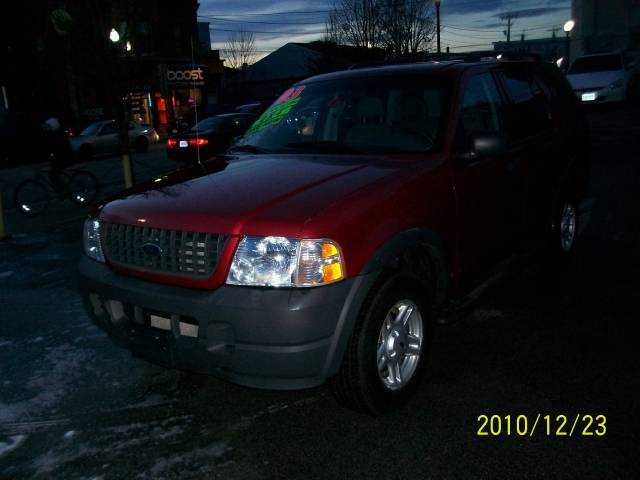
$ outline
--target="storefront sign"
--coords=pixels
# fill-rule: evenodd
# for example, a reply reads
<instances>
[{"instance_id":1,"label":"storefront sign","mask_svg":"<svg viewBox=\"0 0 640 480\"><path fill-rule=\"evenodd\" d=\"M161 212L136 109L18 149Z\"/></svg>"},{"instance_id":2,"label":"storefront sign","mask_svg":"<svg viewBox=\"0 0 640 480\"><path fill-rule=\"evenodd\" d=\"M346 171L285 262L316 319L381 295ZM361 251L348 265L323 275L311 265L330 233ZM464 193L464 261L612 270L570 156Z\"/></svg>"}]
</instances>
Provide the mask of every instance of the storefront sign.
<instances>
[{"instance_id":1,"label":"storefront sign","mask_svg":"<svg viewBox=\"0 0 640 480\"><path fill-rule=\"evenodd\" d=\"M168 66L166 73L166 80L170 86L204 86L204 71L200 66L192 67L172 66Z\"/></svg>"}]
</instances>

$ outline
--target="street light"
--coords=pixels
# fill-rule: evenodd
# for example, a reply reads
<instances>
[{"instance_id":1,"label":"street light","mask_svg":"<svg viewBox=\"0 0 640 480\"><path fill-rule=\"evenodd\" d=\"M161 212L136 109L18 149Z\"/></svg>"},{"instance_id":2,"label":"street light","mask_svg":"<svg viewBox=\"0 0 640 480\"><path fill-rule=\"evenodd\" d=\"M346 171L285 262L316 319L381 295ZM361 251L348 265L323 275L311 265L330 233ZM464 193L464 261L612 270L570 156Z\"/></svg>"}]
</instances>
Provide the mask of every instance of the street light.
<instances>
[{"instance_id":1,"label":"street light","mask_svg":"<svg viewBox=\"0 0 640 480\"><path fill-rule=\"evenodd\" d=\"M435 8L436 6L437 38L437 55L439 61L441 58L441 51L440 30L440 10L441 0L434 0Z\"/></svg>"},{"instance_id":2,"label":"street light","mask_svg":"<svg viewBox=\"0 0 640 480\"><path fill-rule=\"evenodd\" d=\"M119 34L115 28L112 28L109 34L109 38L113 43L117 43L120 39L120 35Z\"/></svg>"},{"instance_id":3,"label":"street light","mask_svg":"<svg viewBox=\"0 0 640 480\"><path fill-rule=\"evenodd\" d=\"M566 61L564 62L566 71L569 69L570 63L570 33L575 26L575 21L571 19L564 23L563 29L566 35L565 42L565 57Z\"/></svg>"}]
</instances>

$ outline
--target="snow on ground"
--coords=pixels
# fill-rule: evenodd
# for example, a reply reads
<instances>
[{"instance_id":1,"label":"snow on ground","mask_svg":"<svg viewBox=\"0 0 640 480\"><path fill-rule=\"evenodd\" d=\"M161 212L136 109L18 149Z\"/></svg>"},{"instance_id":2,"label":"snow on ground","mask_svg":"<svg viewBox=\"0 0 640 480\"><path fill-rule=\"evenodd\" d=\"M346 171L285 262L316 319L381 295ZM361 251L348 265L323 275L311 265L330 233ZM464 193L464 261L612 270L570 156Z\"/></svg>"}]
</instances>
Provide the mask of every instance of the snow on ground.
<instances>
[{"instance_id":1,"label":"snow on ground","mask_svg":"<svg viewBox=\"0 0 640 480\"><path fill-rule=\"evenodd\" d=\"M95 354L92 350L77 348L66 343L58 346L44 348L45 355L39 363L39 368L33 371L26 382L27 389L36 393L28 399L12 403L0 403L0 423L6 423L15 422L24 418L43 418L49 415L56 406L63 398L68 388L81 374L80 370L88 363Z\"/></svg>"},{"instance_id":2,"label":"snow on ground","mask_svg":"<svg viewBox=\"0 0 640 480\"><path fill-rule=\"evenodd\" d=\"M9 437L7 441L0 442L0 456L10 452L18 448L25 440L28 436L20 434L22 435L16 435Z\"/></svg>"}]
</instances>

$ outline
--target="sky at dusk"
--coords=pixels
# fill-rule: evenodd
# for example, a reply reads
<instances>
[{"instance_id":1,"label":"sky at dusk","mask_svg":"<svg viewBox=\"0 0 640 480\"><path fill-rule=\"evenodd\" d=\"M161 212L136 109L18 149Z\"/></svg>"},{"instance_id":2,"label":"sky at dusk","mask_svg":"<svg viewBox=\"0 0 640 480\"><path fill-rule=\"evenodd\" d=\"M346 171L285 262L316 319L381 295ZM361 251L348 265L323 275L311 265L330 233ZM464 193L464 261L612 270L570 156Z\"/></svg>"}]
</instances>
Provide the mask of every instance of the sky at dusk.
<instances>
[{"instance_id":1,"label":"sky at dusk","mask_svg":"<svg viewBox=\"0 0 640 480\"><path fill-rule=\"evenodd\" d=\"M233 2L226 0L200 0L199 21L209 21L213 49L223 49L228 36L241 29L254 32L256 50L260 57L289 42L307 42L320 39L324 32L325 22L332 5L332 0L287 0L275 2L270 0L245 0ZM558 35L563 35L562 26L570 17L571 0L442 0L441 8L442 40L443 50L449 45L452 52L485 49L493 49L492 42L506 39L503 33L506 23L499 18L508 10L516 15L512 28L512 40L519 40L523 33L527 39L550 37L555 26Z\"/></svg>"}]
</instances>

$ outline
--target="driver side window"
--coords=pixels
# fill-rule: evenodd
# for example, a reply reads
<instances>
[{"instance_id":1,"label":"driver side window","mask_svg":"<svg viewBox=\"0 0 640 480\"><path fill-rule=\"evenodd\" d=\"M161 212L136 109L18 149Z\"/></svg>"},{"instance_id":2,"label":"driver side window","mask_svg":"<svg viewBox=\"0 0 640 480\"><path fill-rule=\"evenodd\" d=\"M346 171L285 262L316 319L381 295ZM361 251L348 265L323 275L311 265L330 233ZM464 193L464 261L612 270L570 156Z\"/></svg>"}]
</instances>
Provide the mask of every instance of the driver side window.
<instances>
[{"instance_id":1,"label":"driver side window","mask_svg":"<svg viewBox=\"0 0 640 480\"><path fill-rule=\"evenodd\" d=\"M502 115L502 102L493 78L491 74L487 73L473 76L469 81L466 87L460 118L460 130L465 140L471 135L479 132L492 133L499 133L503 122Z\"/></svg>"}]
</instances>

